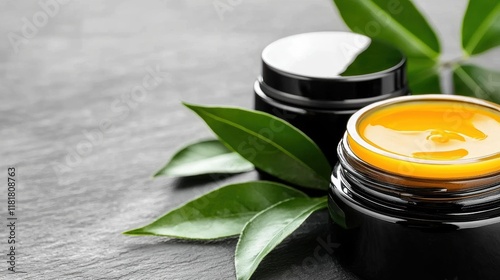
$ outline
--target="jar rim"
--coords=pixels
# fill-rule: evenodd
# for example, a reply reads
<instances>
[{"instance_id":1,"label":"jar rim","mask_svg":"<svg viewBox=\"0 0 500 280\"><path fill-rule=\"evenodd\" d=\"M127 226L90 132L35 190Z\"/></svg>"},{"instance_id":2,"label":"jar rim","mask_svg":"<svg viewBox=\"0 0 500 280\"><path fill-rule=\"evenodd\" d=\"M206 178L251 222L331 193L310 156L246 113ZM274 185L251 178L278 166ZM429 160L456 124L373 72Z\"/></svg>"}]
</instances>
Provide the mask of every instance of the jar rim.
<instances>
[{"instance_id":1,"label":"jar rim","mask_svg":"<svg viewBox=\"0 0 500 280\"><path fill-rule=\"evenodd\" d=\"M361 34L343 31L322 31L297 34L282 38L272 42L264 48L261 55L262 69L260 80L260 85L265 92L282 101L301 106L324 108L352 108L358 105L365 106L372 99L381 99L407 92L406 58L400 50L383 41L367 37Z\"/></svg>"},{"instance_id":2,"label":"jar rim","mask_svg":"<svg viewBox=\"0 0 500 280\"><path fill-rule=\"evenodd\" d=\"M491 212L500 213L500 173L481 178L464 179L441 181L416 178L407 178L378 170L357 158L350 148L344 136L337 149L339 161L332 172L330 190L336 190L352 202L360 203L365 208L373 207L382 211L396 212L402 215L426 216L430 218L445 219L468 219L472 217L489 217ZM463 216L467 214L473 216ZM409 208L413 210L408 212Z\"/></svg>"},{"instance_id":3,"label":"jar rim","mask_svg":"<svg viewBox=\"0 0 500 280\"><path fill-rule=\"evenodd\" d=\"M277 40L271 43L264 48L261 55L261 59L266 66L281 74L282 75L291 77L296 79L317 80L321 80L356 81L371 80L382 77L385 74L391 72L404 66L406 62L406 58L401 52L401 60L397 63L379 71L362 74L347 76L337 76L313 74L300 73L282 66L278 65L274 62L271 61L269 53L275 48L281 49L279 45L291 40L295 40L302 37L312 37L344 35L366 39L371 42L373 39L362 34L345 31L319 31L315 32L310 32L291 35ZM391 47L389 44L387 47Z\"/></svg>"},{"instance_id":4,"label":"jar rim","mask_svg":"<svg viewBox=\"0 0 500 280\"><path fill-rule=\"evenodd\" d=\"M413 169L413 175L400 170L398 172L410 177L429 178L423 174L418 174L418 166L423 165L433 166L439 168L451 169L453 165L463 165L474 164L480 162L498 161L500 165L500 151L484 156L464 159L452 160L439 160L415 158L394 153L389 152L374 145L365 140L359 132L358 127L359 122L367 115L377 110L396 104L400 104L418 101L445 101L461 103L466 103L483 107L500 113L500 105L495 104L484 100L470 97L452 95L434 94L426 94L426 95L398 97L377 102L367 106L356 112L348 121L347 128L348 142L362 149L375 153L395 162L406 163L411 164ZM496 173L500 173L500 166L495 166L487 172L481 173L476 177L481 177ZM461 177L454 174L444 173L442 179L460 179ZM396 170L384 170L391 172ZM468 178L471 176L462 176ZM415 173L415 166L417 170Z\"/></svg>"}]
</instances>

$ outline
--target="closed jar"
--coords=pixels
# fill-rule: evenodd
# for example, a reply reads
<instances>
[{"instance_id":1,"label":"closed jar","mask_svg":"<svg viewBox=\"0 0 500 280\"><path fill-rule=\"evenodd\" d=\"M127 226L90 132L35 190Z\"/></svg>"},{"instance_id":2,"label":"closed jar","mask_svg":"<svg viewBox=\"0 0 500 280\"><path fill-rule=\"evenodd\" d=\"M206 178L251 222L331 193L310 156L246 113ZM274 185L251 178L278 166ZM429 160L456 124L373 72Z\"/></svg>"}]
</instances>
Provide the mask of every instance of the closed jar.
<instances>
[{"instance_id":1,"label":"closed jar","mask_svg":"<svg viewBox=\"0 0 500 280\"><path fill-rule=\"evenodd\" d=\"M332 165L337 161L335 145L340 141L345 130L348 119L357 110L374 102L408 94L406 75L406 59L400 51L389 45L369 38L363 35L347 32L316 32L295 35L277 40L266 47L262 53L262 73L254 83L255 109L266 112L286 120L301 130L315 141L325 154Z\"/></svg>"}]
</instances>

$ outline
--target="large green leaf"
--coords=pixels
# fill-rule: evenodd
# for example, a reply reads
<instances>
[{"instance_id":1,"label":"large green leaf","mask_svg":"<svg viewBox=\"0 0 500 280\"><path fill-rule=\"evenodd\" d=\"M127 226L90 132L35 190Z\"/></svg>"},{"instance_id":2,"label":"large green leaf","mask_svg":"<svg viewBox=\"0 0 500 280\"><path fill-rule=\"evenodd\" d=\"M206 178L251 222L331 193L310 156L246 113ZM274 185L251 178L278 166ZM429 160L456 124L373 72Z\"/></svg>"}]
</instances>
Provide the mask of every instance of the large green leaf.
<instances>
[{"instance_id":1,"label":"large green leaf","mask_svg":"<svg viewBox=\"0 0 500 280\"><path fill-rule=\"evenodd\" d=\"M500 104L500 72L490 70L473 65L462 65L455 68L453 78L454 82L455 92L457 94L475 97L491 101Z\"/></svg>"},{"instance_id":2,"label":"large green leaf","mask_svg":"<svg viewBox=\"0 0 500 280\"><path fill-rule=\"evenodd\" d=\"M327 160L316 144L302 132L285 121L266 113L238 108L220 107L206 107L184 104L199 115L223 142L257 167L266 172L288 182L305 187L316 189L327 189L329 184L329 177L331 169Z\"/></svg>"},{"instance_id":3,"label":"large green leaf","mask_svg":"<svg viewBox=\"0 0 500 280\"><path fill-rule=\"evenodd\" d=\"M462 31L462 46L465 52L470 55L478 54L497 46L500 45L500 1L496 0L470 0L463 22Z\"/></svg>"},{"instance_id":4,"label":"large green leaf","mask_svg":"<svg viewBox=\"0 0 500 280\"><path fill-rule=\"evenodd\" d=\"M439 68L436 61L431 59L409 58L407 66L408 72L408 80L410 89L413 94L440 93L441 93Z\"/></svg>"},{"instance_id":5,"label":"large green leaf","mask_svg":"<svg viewBox=\"0 0 500 280\"><path fill-rule=\"evenodd\" d=\"M374 38L378 38L392 43L401 49L408 57L426 57L436 59L440 53L440 45L435 33L426 20L416 8L410 0L401 0L397 1L389 0L334 0L335 3L342 17L351 30Z\"/></svg>"},{"instance_id":6,"label":"large green leaf","mask_svg":"<svg viewBox=\"0 0 500 280\"><path fill-rule=\"evenodd\" d=\"M297 197L307 197L304 193L281 184L263 181L257 181L228 185L204 195L185 204L169 212L149 225L136 229L125 232L125 234L134 235L150 235L165 236L177 238L203 240L223 238L238 235L241 231L246 223L255 215L261 211L281 201Z\"/></svg>"},{"instance_id":7,"label":"large green leaf","mask_svg":"<svg viewBox=\"0 0 500 280\"><path fill-rule=\"evenodd\" d=\"M252 218L245 226L242 232L236 248L235 259L235 267L238 280L245 280L249 279L265 256L270 252L288 236L292 233L314 212L320 209L327 207L327 200L324 196L323 198L294 198L279 203L263 211Z\"/></svg>"},{"instance_id":8,"label":"large green leaf","mask_svg":"<svg viewBox=\"0 0 500 280\"><path fill-rule=\"evenodd\" d=\"M230 150L218 140L205 140L187 146L178 151L165 166L160 169L154 176L189 176L216 173L237 173L249 171L253 169L253 165L238 154Z\"/></svg>"}]
</instances>

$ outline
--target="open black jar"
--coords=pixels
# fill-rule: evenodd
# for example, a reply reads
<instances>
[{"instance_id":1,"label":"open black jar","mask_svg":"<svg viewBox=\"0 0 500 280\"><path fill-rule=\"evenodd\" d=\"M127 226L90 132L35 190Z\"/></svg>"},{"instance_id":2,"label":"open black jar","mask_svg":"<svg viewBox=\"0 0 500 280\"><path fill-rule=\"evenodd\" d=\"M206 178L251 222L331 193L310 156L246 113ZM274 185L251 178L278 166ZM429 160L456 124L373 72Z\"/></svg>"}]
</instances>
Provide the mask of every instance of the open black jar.
<instances>
[{"instance_id":1,"label":"open black jar","mask_svg":"<svg viewBox=\"0 0 500 280\"><path fill-rule=\"evenodd\" d=\"M389 45L358 34L346 32L316 32L295 35L278 40L267 46L262 53L262 74L254 84L255 100L255 109L270 113L287 121L301 130L314 140L326 155L332 165L337 161L335 146L340 140L345 130L348 119L357 110L371 103L389 98L408 94L406 75L406 59L400 51Z\"/></svg>"},{"instance_id":2,"label":"open black jar","mask_svg":"<svg viewBox=\"0 0 500 280\"><path fill-rule=\"evenodd\" d=\"M347 131L338 147L339 164L334 168L329 195L330 231L334 241L341 244L335 253L342 262L363 279L430 279L451 280L500 279L500 106L474 98L438 95L423 95L397 98L376 103L360 110L349 120Z\"/></svg>"}]
</instances>

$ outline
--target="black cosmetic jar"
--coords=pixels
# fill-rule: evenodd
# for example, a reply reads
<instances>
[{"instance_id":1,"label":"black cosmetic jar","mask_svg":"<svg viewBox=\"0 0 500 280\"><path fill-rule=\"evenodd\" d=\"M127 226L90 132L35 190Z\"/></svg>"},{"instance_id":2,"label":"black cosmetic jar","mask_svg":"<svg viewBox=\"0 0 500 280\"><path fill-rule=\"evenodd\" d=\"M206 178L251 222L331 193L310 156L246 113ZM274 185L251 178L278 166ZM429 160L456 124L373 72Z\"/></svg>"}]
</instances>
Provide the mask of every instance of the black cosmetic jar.
<instances>
[{"instance_id":1,"label":"black cosmetic jar","mask_svg":"<svg viewBox=\"0 0 500 280\"><path fill-rule=\"evenodd\" d=\"M285 37L270 44L262 51L262 74L254 84L255 102L255 109L269 113L287 121L301 130L317 143L333 166L337 160L335 145L340 141L345 130L348 119L357 110L374 102L408 94L406 75L406 59L400 51L389 45L358 34L346 32L314 32Z\"/></svg>"},{"instance_id":2,"label":"black cosmetic jar","mask_svg":"<svg viewBox=\"0 0 500 280\"><path fill-rule=\"evenodd\" d=\"M338 146L339 162L334 169L328 197L331 239L340 245L335 252L336 257L362 279L392 279L489 280L500 279L500 142L487 145L488 156L467 161L463 160L439 163L423 160L416 160L390 154L386 155L374 145L360 137L358 132L360 120L378 110L411 102L453 102L458 105L442 112L443 119L457 125L450 125L450 129L468 123L472 113L460 113L460 108L471 104L500 116L500 105L472 98L455 96L421 95L422 96L401 97L376 103L360 110L349 120L346 133ZM424 168L440 169L432 179L414 175L420 163ZM384 161L377 164L370 163L361 151L367 151L374 157L384 156ZM402 161L400 167L390 170L381 167L395 160ZM498 136L500 131L500 121L487 123ZM488 169L488 173L481 173L472 167L477 165ZM401 124L405 120L395 120Z\"/></svg>"}]
</instances>

